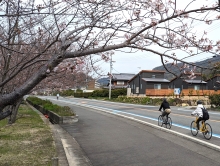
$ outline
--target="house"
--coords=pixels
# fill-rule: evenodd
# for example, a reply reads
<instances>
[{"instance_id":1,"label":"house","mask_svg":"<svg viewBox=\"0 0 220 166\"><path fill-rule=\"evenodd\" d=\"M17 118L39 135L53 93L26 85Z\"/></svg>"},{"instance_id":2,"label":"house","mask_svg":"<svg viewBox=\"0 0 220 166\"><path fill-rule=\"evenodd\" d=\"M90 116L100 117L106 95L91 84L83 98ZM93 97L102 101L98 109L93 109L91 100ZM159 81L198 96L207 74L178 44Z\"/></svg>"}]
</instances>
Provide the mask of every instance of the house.
<instances>
[{"instance_id":1,"label":"house","mask_svg":"<svg viewBox=\"0 0 220 166\"><path fill-rule=\"evenodd\" d=\"M87 93L89 91L93 91L99 89L100 89L101 86L99 82L96 81L98 80L92 80L88 81L86 89Z\"/></svg>"},{"instance_id":2,"label":"house","mask_svg":"<svg viewBox=\"0 0 220 166\"><path fill-rule=\"evenodd\" d=\"M101 89L103 87L107 87L107 86L109 83L109 77L104 77L102 78L98 78L100 79L96 80L100 85Z\"/></svg>"},{"instance_id":3,"label":"house","mask_svg":"<svg viewBox=\"0 0 220 166\"><path fill-rule=\"evenodd\" d=\"M207 88L210 90L216 90L220 89L220 74L218 74L213 77L207 80L206 79L207 84Z\"/></svg>"},{"instance_id":4,"label":"house","mask_svg":"<svg viewBox=\"0 0 220 166\"><path fill-rule=\"evenodd\" d=\"M131 91L131 94L135 94L139 95L140 94L145 95L148 89L168 89L169 87L169 80L165 79L165 71L153 70L142 70L131 79L128 81L129 87Z\"/></svg>"},{"instance_id":5,"label":"house","mask_svg":"<svg viewBox=\"0 0 220 166\"><path fill-rule=\"evenodd\" d=\"M111 87L112 89L121 88L127 88L128 86L128 81L135 76L135 74L127 73L120 73L118 74L114 73L112 74L111 83ZM110 82L110 77L109 80ZM109 84L108 85L109 87Z\"/></svg>"},{"instance_id":6,"label":"house","mask_svg":"<svg viewBox=\"0 0 220 166\"><path fill-rule=\"evenodd\" d=\"M185 89L202 90L206 90L207 88L206 84L208 83L202 80L202 75L199 73L195 73L195 77L194 79L190 79L190 74L185 74L180 77L175 78L170 81L169 86L170 89L180 88L181 90Z\"/></svg>"}]
</instances>

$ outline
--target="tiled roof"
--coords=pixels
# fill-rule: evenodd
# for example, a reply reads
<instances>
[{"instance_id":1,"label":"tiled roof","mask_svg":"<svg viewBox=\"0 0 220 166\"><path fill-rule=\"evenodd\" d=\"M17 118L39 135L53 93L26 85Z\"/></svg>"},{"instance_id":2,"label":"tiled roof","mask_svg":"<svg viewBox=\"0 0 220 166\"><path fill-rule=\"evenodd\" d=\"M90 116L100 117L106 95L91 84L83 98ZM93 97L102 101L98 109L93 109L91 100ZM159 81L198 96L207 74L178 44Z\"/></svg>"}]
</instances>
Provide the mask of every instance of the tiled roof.
<instances>
[{"instance_id":1,"label":"tiled roof","mask_svg":"<svg viewBox=\"0 0 220 166\"><path fill-rule=\"evenodd\" d=\"M134 78L142 73L163 73L164 75L165 71L157 70L141 70L138 74L134 75L135 76L131 78L128 82L131 82Z\"/></svg>"},{"instance_id":2,"label":"tiled roof","mask_svg":"<svg viewBox=\"0 0 220 166\"><path fill-rule=\"evenodd\" d=\"M161 78L143 78L141 79L147 82L171 82L169 80Z\"/></svg>"},{"instance_id":3,"label":"tiled roof","mask_svg":"<svg viewBox=\"0 0 220 166\"><path fill-rule=\"evenodd\" d=\"M152 73L150 72L157 73L165 73L165 71L159 70L142 70L138 73Z\"/></svg>"},{"instance_id":4,"label":"tiled roof","mask_svg":"<svg viewBox=\"0 0 220 166\"><path fill-rule=\"evenodd\" d=\"M199 83L206 84L207 82L199 80L184 80L185 82L190 83Z\"/></svg>"},{"instance_id":5,"label":"tiled roof","mask_svg":"<svg viewBox=\"0 0 220 166\"><path fill-rule=\"evenodd\" d=\"M113 78L111 79L116 80L127 80L127 81L134 77L136 75L134 74L125 73L115 74L113 72L112 76L113 74Z\"/></svg>"}]
</instances>

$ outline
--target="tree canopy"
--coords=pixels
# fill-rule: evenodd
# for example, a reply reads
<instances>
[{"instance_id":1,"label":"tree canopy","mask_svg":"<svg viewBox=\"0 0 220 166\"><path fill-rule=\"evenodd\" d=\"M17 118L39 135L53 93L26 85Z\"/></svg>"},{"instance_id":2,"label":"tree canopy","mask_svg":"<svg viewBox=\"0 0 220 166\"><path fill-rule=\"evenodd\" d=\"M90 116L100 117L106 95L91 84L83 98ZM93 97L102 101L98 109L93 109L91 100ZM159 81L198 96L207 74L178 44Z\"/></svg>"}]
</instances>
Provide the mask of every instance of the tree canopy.
<instances>
[{"instance_id":1,"label":"tree canopy","mask_svg":"<svg viewBox=\"0 0 220 166\"><path fill-rule=\"evenodd\" d=\"M59 75L70 77L85 68L87 68L87 72L100 69L94 63L99 60L108 61L111 55L113 55L115 50L119 50L125 48L132 50L137 49L147 52L151 52L161 57L161 63L172 62L174 66L178 61L185 64L179 69L183 72L189 72L193 75L194 68L203 66L196 66L192 63L187 62L187 58L204 53L217 54L220 50L220 40L213 38L205 31L205 27L220 19L219 8L219 1L194 0L190 1L174 0L67 0L46 0L42 1L34 0L1 0L0 3L0 50L0 72L1 76L0 87L1 88L0 105L1 109L9 105L14 105L25 95L35 88L40 83L49 84L49 79ZM199 29L200 33L198 33L198 29L194 28L196 24L200 24ZM182 52L180 57L177 50Z\"/></svg>"}]
</instances>

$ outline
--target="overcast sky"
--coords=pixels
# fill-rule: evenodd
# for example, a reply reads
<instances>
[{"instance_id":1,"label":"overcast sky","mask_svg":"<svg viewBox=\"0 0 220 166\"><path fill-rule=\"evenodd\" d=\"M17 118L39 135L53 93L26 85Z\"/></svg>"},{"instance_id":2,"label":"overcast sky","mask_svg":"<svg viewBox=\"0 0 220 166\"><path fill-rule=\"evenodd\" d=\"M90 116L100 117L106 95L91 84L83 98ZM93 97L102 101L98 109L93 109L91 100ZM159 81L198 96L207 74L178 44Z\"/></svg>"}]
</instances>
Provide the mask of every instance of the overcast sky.
<instances>
[{"instance_id":1,"label":"overcast sky","mask_svg":"<svg viewBox=\"0 0 220 166\"><path fill-rule=\"evenodd\" d=\"M120 53L118 52L114 55L113 56L112 60L114 61L113 64L113 68L112 73L131 73L136 74L141 70L151 70L154 68L162 65L161 61L160 56L148 52L144 52L138 51L140 52L132 53ZM191 60L187 60L193 62L200 61L204 60L208 58L210 58L214 55L207 54L202 56L201 55L194 57L196 58L191 58ZM105 73L111 72L110 71L110 63L108 63L102 62L101 67L104 72Z\"/></svg>"},{"instance_id":2,"label":"overcast sky","mask_svg":"<svg viewBox=\"0 0 220 166\"><path fill-rule=\"evenodd\" d=\"M151 70L155 67L162 65L160 58L160 56L147 52L137 51L139 52L131 53L127 53L116 51L111 60L115 61L113 64L113 68L112 73L132 73L136 74L141 70ZM220 35L220 21L216 21L211 24L212 25L203 24L200 22L195 24L194 31L195 32L197 32L197 36L205 34L204 33L204 28L207 33L208 31L208 36L211 36L211 39L214 39L215 41L220 40L219 33ZM194 57L186 60L186 61L191 62L195 62L204 60L212 57L214 55L212 54L205 53L202 55L197 55ZM104 72L102 73L108 73L110 70L110 63L101 62L101 68L102 68ZM211 4L217 1L213 0L200 0L195 2L200 3L203 1L207 3L207 4ZM180 53L176 52L177 57L179 58L182 56L184 57L185 55L180 55L184 53ZM213 17L216 17L216 13L211 15L213 15ZM184 1L188 3L189 3L189 0ZM185 2L181 0L181 3ZM200 16L200 14L197 15Z\"/></svg>"},{"instance_id":3,"label":"overcast sky","mask_svg":"<svg viewBox=\"0 0 220 166\"><path fill-rule=\"evenodd\" d=\"M133 53L129 53L121 52L117 51L112 57L113 63L113 68L112 73L131 73L136 74L141 70L151 70L155 67L160 66L162 65L161 60L159 55L153 54L149 52L144 52L140 51ZM204 29L201 29L201 26L207 26L205 29L208 33L210 35L217 40L220 40L219 34L220 30L220 21L218 21L209 26L205 25L206 24L201 25L201 23L198 23L198 25L194 27L195 31L202 35L204 33ZM218 0L196 0L189 6L188 10L196 7L205 5L206 4L210 5L217 1ZM192 62L199 61L212 57L213 55L209 54L205 54L203 55L199 55L187 60L188 62ZM193 1L191 0L176 0L177 4L177 9L182 9L191 2ZM102 62L99 64L103 71L102 73L107 75L108 72L110 72L110 63ZM42 0L38 0L37 3L42 3ZM177 53L178 58L182 55ZM194 15L200 16L200 14L196 14ZM216 17L216 14L214 14L213 17Z\"/></svg>"}]
</instances>

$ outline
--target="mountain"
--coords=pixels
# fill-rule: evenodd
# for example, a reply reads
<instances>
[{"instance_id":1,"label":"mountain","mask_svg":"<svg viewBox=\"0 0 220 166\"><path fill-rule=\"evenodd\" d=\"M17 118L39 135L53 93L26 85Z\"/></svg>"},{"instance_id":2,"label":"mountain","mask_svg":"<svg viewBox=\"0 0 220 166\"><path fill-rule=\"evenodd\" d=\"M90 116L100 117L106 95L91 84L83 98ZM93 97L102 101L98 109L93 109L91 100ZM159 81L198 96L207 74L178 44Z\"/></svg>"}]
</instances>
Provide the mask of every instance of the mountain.
<instances>
[{"instance_id":1,"label":"mountain","mask_svg":"<svg viewBox=\"0 0 220 166\"><path fill-rule=\"evenodd\" d=\"M109 82L109 77L104 77L106 78L101 78L96 81L99 82L101 86L107 86L107 85Z\"/></svg>"},{"instance_id":2,"label":"mountain","mask_svg":"<svg viewBox=\"0 0 220 166\"><path fill-rule=\"evenodd\" d=\"M220 62L220 55L216 55L211 58L207 59L206 59L202 61L196 62L191 62L193 63L197 65L197 66L208 67L212 67L214 63ZM169 63L165 65L169 71L170 71L176 74L176 75L180 75L180 70L178 69L179 68L184 65L182 64L184 63L177 63L178 68L176 66L174 66L170 63ZM165 73L165 78L169 80L173 79L174 78L176 77L172 74L168 72L166 70L163 65L156 67L151 70L157 70L166 71ZM202 71L200 70L202 69L198 68L194 71L200 73L207 75L210 74L211 71L210 70L206 70Z\"/></svg>"}]
</instances>

